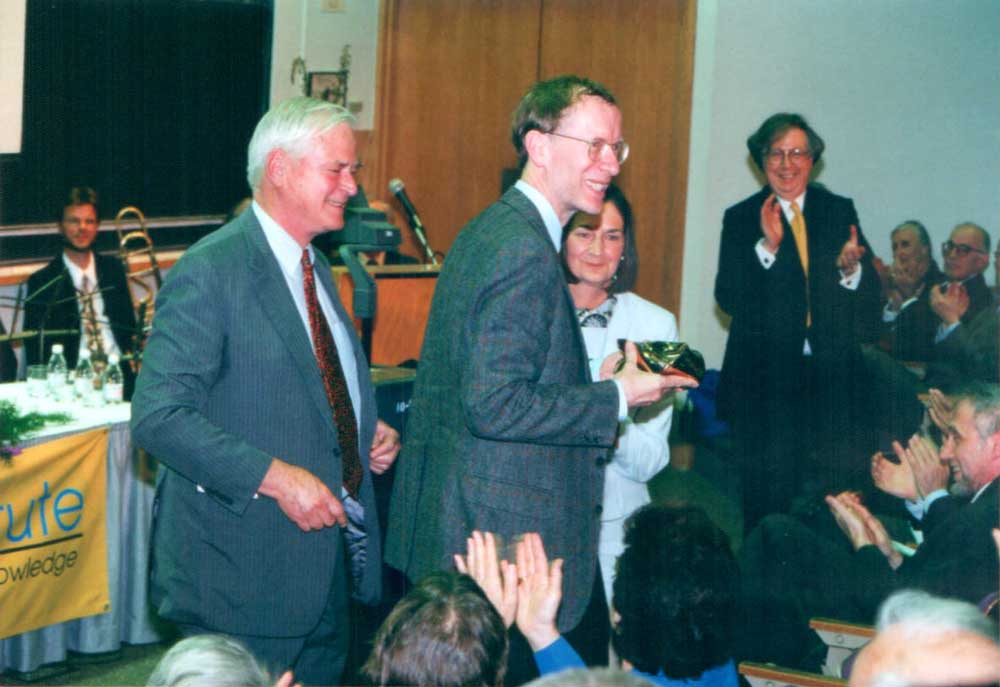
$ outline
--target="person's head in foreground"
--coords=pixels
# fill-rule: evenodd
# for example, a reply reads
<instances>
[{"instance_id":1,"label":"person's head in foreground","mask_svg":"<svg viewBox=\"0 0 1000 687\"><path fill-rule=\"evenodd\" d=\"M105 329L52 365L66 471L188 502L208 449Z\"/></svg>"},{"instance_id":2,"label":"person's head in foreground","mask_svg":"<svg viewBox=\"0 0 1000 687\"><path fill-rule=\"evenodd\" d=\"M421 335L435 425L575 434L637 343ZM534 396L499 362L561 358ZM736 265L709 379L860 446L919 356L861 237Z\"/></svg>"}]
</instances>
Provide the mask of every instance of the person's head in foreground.
<instances>
[{"instance_id":1,"label":"person's head in foreground","mask_svg":"<svg viewBox=\"0 0 1000 687\"><path fill-rule=\"evenodd\" d=\"M861 650L853 666L849 681L850 687L956 687L960 685L995 684L1000 678L1000 647L997 642L997 626L975 606L967 602L936 597L921 591L905 590L891 595L879 609L876 638Z\"/></svg>"},{"instance_id":2,"label":"person's head in foreground","mask_svg":"<svg viewBox=\"0 0 1000 687\"><path fill-rule=\"evenodd\" d=\"M243 644L233 639L220 635L205 634L188 637L179 641L163 656L146 683L147 687L266 687L272 684L269 674Z\"/></svg>"},{"instance_id":3,"label":"person's head in foreground","mask_svg":"<svg viewBox=\"0 0 1000 687\"><path fill-rule=\"evenodd\" d=\"M507 661L508 643L506 628L496 610L473 579L458 572L434 572L421 580L394 608L376 634L372 654L363 668L376 685L413 685L443 687L498 687L503 684Z\"/></svg>"},{"instance_id":4,"label":"person's head in foreground","mask_svg":"<svg viewBox=\"0 0 1000 687\"><path fill-rule=\"evenodd\" d=\"M620 619L613 631L612 643L619 656L640 671L655 675L661 673L674 679L695 678L708 669L727 663L731 655L731 639L738 581L738 569L726 535L698 507L649 505L632 514L625 526L625 550L617 562L613 590L613 606Z\"/></svg>"}]
</instances>

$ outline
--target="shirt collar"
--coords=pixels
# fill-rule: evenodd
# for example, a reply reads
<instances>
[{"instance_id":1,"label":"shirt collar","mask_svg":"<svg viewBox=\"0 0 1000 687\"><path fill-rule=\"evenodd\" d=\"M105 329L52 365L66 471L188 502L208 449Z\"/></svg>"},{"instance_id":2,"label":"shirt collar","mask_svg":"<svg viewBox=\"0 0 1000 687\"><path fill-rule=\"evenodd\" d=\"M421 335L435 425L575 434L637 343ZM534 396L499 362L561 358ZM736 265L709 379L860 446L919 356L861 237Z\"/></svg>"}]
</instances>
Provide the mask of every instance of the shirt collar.
<instances>
[{"instance_id":1,"label":"shirt collar","mask_svg":"<svg viewBox=\"0 0 1000 687\"><path fill-rule=\"evenodd\" d=\"M791 221L793 214L791 208L791 204L793 201L786 200L778 196L776 196L781 207L787 219ZM801 213L804 213L806 192L804 190L797 198L793 199L798 206Z\"/></svg>"},{"instance_id":2,"label":"shirt collar","mask_svg":"<svg viewBox=\"0 0 1000 687\"><path fill-rule=\"evenodd\" d=\"M302 247L254 200L251 206L260 224L266 239L283 273L289 276L302 279L301 267ZM312 263L314 258L311 243L307 248Z\"/></svg>"},{"instance_id":3,"label":"shirt collar","mask_svg":"<svg viewBox=\"0 0 1000 687\"><path fill-rule=\"evenodd\" d=\"M558 253L560 249L562 234L562 226L554 209L544 195L524 180L519 179L515 184L516 188L522 192L532 203L540 213L547 232Z\"/></svg>"},{"instance_id":4,"label":"shirt collar","mask_svg":"<svg viewBox=\"0 0 1000 687\"><path fill-rule=\"evenodd\" d=\"M82 288L82 281L84 276L89 277L93 288L97 283L96 270L95 266L96 260L93 254L86 270L82 269L63 252L62 257L63 264L69 272L74 286L78 290Z\"/></svg>"},{"instance_id":5,"label":"shirt collar","mask_svg":"<svg viewBox=\"0 0 1000 687\"><path fill-rule=\"evenodd\" d=\"M974 502L982 495L984 491L986 491L993 482L993 480L979 489L971 498L970 502Z\"/></svg>"}]
</instances>

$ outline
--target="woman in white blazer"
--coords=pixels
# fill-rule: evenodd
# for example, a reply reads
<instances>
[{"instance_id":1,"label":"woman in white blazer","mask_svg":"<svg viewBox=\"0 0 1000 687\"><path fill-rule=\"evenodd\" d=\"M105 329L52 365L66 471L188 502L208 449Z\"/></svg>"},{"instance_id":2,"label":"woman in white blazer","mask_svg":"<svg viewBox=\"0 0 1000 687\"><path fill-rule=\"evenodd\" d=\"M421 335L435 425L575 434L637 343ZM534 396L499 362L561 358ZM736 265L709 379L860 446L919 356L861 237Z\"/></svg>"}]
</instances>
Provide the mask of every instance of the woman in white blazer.
<instances>
[{"instance_id":1,"label":"woman in white blazer","mask_svg":"<svg viewBox=\"0 0 1000 687\"><path fill-rule=\"evenodd\" d=\"M604 206L599 216L578 213L563 231L561 255L586 346L593 379L599 379L599 366L606 356L618 349L618 339L675 341L677 337L676 319L670 312L627 290L633 286L638 265L630 205L620 190L612 185L607 190ZM624 549L623 522L632 512L650 501L647 482L669 463L668 438L672 416L673 398L668 396L656 404L631 411L628 419L620 423L618 442L606 471L599 550L599 557L606 596L610 600L615 561Z\"/></svg>"}]
</instances>

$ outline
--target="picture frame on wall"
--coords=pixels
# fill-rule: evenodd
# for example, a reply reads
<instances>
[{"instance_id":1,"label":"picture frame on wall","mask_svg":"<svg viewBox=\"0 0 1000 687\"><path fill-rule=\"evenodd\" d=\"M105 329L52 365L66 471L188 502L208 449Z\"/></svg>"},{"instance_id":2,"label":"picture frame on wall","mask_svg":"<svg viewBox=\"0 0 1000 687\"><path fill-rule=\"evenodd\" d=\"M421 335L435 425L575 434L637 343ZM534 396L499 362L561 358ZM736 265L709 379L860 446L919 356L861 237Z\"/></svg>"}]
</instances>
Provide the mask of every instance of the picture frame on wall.
<instances>
[{"instance_id":1,"label":"picture frame on wall","mask_svg":"<svg viewBox=\"0 0 1000 687\"><path fill-rule=\"evenodd\" d=\"M309 72L307 80L307 95L332 103L347 107L347 100L348 70L328 71Z\"/></svg>"}]
</instances>

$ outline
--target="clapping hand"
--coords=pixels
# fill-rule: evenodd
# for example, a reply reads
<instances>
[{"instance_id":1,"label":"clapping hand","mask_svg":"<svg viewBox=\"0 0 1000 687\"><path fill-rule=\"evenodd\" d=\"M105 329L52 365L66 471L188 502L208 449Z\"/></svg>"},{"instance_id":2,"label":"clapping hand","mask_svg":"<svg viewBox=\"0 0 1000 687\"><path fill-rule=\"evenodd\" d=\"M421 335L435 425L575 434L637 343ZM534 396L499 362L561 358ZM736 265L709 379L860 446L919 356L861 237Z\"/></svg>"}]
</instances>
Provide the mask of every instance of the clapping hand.
<instances>
[{"instance_id":1,"label":"clapping hand","mask_svg":"<svg viewBox=\"0 0 1000 687\"><path fill-rule=\"evenodd\" d=\"M959 322L968 310L970 302L968 294L962 283L950 282L943 292L939 287L931 290L929 301L930 307L938 316L945 325L951 325Z\"/></svg>"},{"instance_id":2,"label":"clapping hand","mask_svg":"<svg viewBox=\"0 0 1000 687\"><path fill-rule=\"evenodd\" d=\"M494 535L490 532L482 533L474 530L472 536L467 539L467 554L464 559L459 553L454 555L455 565L459 572L469 575L476 581L502 618L506 627L510 627L514 622L518 599L518 589L517 570L515 565L499 559Z\"/></svg>"},{"instance_id":3,"label":"clapping hand","mask_svg":"<svg viewBox=\"0 0 1000 687\"><path fill-rule=\"evenodd\" d=\"M847 536L856 551L866 545L874 545L887 559L893 569L898 568L902 561L902 555L892 547L892 543L884 526L861 502L856 492L843 492L835 496L828 495L825 499L838 525Z\"/></svg>"},{"instance_id":4,"label":"clapping hand","mask_svg":"<svg viewBox=\"0 0 1000 687\"><path fill-rule=\"evenodd\" d=\"M528 533L518 542L516 551L518 586L516 619L518 628L534 651L542 650L560 637L555 620L562 597L562 559L557 559L549 563L540 534Z\"/></svg>"}]
</instances>

